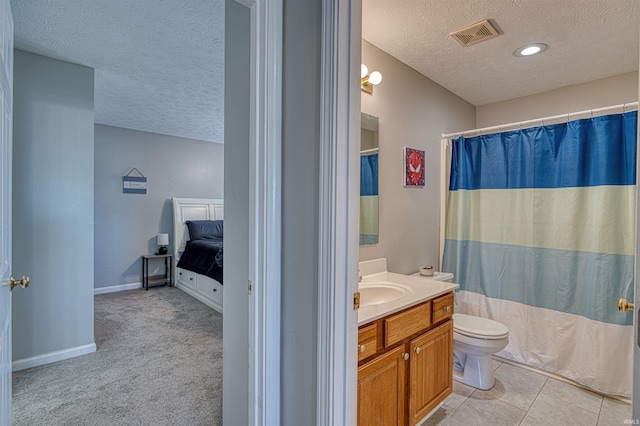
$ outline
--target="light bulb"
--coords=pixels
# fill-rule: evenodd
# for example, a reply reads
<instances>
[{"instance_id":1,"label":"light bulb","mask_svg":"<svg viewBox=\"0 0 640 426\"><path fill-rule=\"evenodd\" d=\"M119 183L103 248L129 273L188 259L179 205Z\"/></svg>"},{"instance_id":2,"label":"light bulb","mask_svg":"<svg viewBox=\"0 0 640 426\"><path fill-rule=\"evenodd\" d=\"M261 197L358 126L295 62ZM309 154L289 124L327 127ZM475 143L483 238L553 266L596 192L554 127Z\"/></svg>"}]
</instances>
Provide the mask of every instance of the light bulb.
<instances>
[{"instance_id":1,"label":"light bulb","mask_svg":"<svg viewBox=\"0 0 640 426\"><path fill-rule=\"evenodd\" d=\"M365 78L366 77L368 73L368 69L366 65L362 64L361 65L361 78Z\"/></svg>"},{"instance_id":2,"label":"light bulb","mask_svg":"<svg viewBox=\"0 0 640 426\"><path fill-rule=\"evenodd\" d=\"M523 56L527 56L532 55L537 53L542 49L538 46L532 46L524 49L520 52Z\"/></svg>"},{"instance_id":3,"label":"light bulb","mask_svg":"<svg viewBox=\"0 0 640 426\"><path fill-rule=\"evenodd\" d=\"M379 85L382 80L382 76L380 72L376 71L375 71L371 73L369 77L368 82L373 85Z\"/></svg>"},{"instance_id":4,"label":"light bulb","mask_svg":"<svg viewBox=\"0 0 640 426\"><path fill-rule=\"evenodd\" d=\"M530 44L522 47L516 50L513 54L514 56L521 57L534 55L544 51L549 47L543 43L533 43L535 44Z\"/></svg>"}]
</instances>

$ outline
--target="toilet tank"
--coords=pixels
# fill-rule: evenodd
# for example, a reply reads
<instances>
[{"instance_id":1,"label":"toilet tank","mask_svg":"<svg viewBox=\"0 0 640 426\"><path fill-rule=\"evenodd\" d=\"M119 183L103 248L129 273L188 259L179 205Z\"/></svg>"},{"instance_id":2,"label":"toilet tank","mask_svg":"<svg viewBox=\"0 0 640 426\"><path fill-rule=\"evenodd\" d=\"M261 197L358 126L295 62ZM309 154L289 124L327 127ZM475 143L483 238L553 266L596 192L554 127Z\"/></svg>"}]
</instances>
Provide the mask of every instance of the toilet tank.
<instances>
[{"instance_id":1,"label":"toilet tank","mask_svg":"<svg viewBox=\"0 0 640 426\"><path fill-rule=\"evenodd\" d=\"M439 281L452 282L453 282L454 275L452 273L444 272L434 272L434 276L430 278L432 278Z\"/></svg>"},{"instance_id":2,"label":"toilet tank","mask_svg":"<svg viewBox=\"0 0 640 426\"><path fill-rule=\"evenodd\" d=\"M423 277L424 278L428 278L438 280L438 281L453 282L454 275L452 273L444 272L439 272L435 271L433 276L431 277ZM415 276L422 277L420 274L419 272L411 275Z\"/></svg>"}]
</instances>

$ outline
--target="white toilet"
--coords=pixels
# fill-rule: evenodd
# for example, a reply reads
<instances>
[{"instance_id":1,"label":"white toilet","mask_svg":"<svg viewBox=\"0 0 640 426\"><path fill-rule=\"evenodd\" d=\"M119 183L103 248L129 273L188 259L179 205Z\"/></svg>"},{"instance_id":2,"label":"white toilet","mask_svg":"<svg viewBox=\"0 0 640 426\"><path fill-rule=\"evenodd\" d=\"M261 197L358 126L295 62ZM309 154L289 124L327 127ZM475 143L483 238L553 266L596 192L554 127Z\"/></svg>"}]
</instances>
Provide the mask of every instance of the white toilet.
<instances>
[{"instance_id":1,"label":"white toilet","mask_svg":"<svg viewBox=\"0 0 640 426\"><path fill-rule=\"evenodd\" d=\"M505 348L509 341L508 337L509 331L507 327L500 322L480 317L456 313L453 315L454 327L454 355L453 378L458 381L479 389L486 390L490 389L494 386L495 380L491 356ZM450 273L435 272L432 278L438 280L452 282L454 276ZM417 272L414 276L420 276Z\"/></svg>"},{"instance_id":2,"label":"white toilet","mask_svg":"<svg viewBox=\"0 0 640 426\"><path fill-rule=\"evenodd\" d=\"M495 382L491 355L500 351L506 347L509 341L508 337L509 331L506 326L496 321L480 317L456 313L453 317L454 325L454 354L453 379L473 387L484 390L492 389Z\"/></svg>"}]
</instances>

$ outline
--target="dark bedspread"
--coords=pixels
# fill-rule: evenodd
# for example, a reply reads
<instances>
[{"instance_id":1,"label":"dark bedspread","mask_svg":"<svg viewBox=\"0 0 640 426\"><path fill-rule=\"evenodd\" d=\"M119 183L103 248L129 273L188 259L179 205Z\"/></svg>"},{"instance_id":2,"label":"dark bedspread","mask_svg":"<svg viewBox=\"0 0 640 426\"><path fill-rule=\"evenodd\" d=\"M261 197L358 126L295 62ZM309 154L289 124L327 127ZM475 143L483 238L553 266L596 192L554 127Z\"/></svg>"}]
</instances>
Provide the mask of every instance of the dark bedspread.
<instances>
[{"instance_id":1,"label":"dark bedspread","mask_svg":"<svg viewBox=\"0 0 640 426\"><path fill-rule=\"evenodd\" d=\"M219 251L223 249L223 238L209 238L207 239L200 239L187 242L184 251L179 260L177 266L181 268L205 275L216 280L222 284L223 280L223 269L216 263L215 258Z\"/></svg>"}]
</instances>

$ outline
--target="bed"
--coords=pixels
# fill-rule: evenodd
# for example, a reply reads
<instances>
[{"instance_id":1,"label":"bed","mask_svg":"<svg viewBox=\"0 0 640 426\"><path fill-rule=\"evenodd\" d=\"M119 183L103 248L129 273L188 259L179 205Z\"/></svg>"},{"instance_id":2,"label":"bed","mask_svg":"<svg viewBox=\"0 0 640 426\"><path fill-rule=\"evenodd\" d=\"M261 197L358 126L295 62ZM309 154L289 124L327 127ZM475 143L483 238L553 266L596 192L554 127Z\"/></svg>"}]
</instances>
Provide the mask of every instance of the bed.
<instances>
[{"instance_id":1,"label":"bed","mask_svg":"<svg viewBox=\"0 0 640 426\"><path fill-rule=\"evenodd\" d=\"M220 199L179 198L172 198L174 218L174 248L176 287L182 290L206 304L215 310L222 313L223 309L222 263L223 245L223 224L224 202Z\"/></svg>"}]
</instances>

